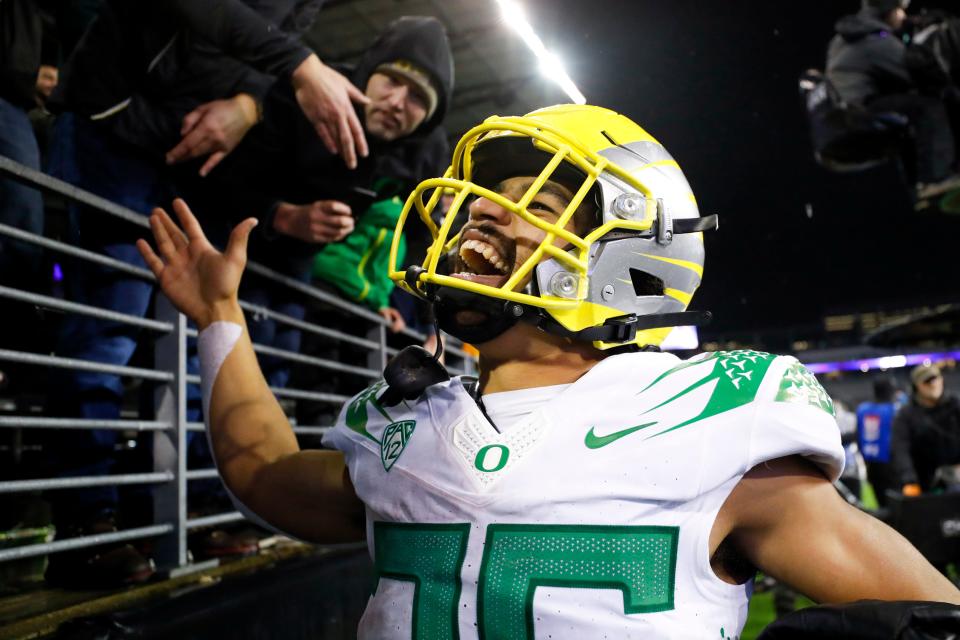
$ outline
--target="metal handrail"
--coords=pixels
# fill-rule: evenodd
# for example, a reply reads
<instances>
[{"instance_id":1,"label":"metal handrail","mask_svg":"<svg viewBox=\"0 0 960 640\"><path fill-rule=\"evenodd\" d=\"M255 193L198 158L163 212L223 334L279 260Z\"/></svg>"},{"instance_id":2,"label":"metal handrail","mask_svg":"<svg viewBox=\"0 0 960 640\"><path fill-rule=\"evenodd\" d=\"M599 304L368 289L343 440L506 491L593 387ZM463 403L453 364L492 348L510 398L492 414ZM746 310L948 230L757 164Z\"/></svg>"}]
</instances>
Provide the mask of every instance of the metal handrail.
<instances>
[{"instance_id":1,"label":"metal handrail","mask_svg":"<svg viewBox=\"0 0 960 640\"><path fill-rule=\"evenodd\" d=\"M375 351L381 347L378 343L332 329L312 324L243 300L241 298L240 305L243 310L249 313L260 314L273 319L278 322L320 335L349 343Z\"/></svg>"},{"instance_id":2,"label":"metal handrail","mask_svg":"<svg viewBox=\"0 0 960 640\"><path fill-rule=\"evenodd\" d=\"M53 240L0 223L0 235L4 235L70 256L78 258L103 266L127 273L136 277L155 282L155 277L152 272L144 268L134 266L119 260L94 252L76 247L59 241Z\"/></svg>"},{"instance_id":3,"label":"metal handrail","mask_svg":"<svg viewBox=\"0 0 960 640\"><path fill-rule=\"evenodd\" d=\"M165 421L119 420L108 420L69 418L54 418L23 416L2 416L0 420L0 428L34 428L57 429L100 429L143 432L154 431L166 431L173 429L173 424Z\"/></svg>"},{"instance_id":4,"label":"metal handrail","mask_svg":"<svg viewBox=\"0 0 960 640\"><path fill-rule=\"evenodd\" d=\"M186 434L205 430L203 423L186 421L186 384L199 384L199 376L186 374L186 338L198 335L163 297L156 298L157 319L145 318L0 285L0 298L154 331L156 369L114 365L81 359L0 348L0 360L40 366L98 372L154 381L156 420L106 420L19 415L0 416L0 429L106 429L154 434L154 469L148 473L0 481L0 494L142 484L155 484L159 493L155 516L160 522L150 526L0 550L0 562L159 535L154 550L159 563L168 567L188 564L186 532L242 520L244 515L235 511L190 519L186 517L187 482L219 477L215 468L186 469ZM387 320L367 308L284 275L265 266L250 261L246 269L254 275L301 294L306 299L323 303L370 324L365 337L314 324L241 299L239 304L245 313L262 315L282 324L367 350L367 366L352 365L261 344L253 344L256 353L369 379L378 379L387 357L397 351L385 345ZM0 156L0 174L45 192L55 193L146 230L149 226L146 216L96 195ZM87 263L152 282L157 280L148 269L102 254L0 223L0 234ZM340 404L350 399L345 395L290 388L270 388L277 397ZM297 425L294 420L290 425L296 435L324 435L333 427L322 425ZM469 356L447 339L444 351L465 361ZM422 342L426 336L406 328L401 334Z\"/></svg>"},{"instance_id":5,"label":"metal handrail","mask_svg":"<svg viewBox=\"0 0 960 640\"><path fill-rule=\"evenodd\" d=\"M346 395L287 388L273 387L269 387L270 391L275 395L279 397L285 397L323 402L338 403L346 402L351 397ZM190 374L185 377L187 383L198 385L201 383L199 375ZM3 351L0 351L1 356Z\"/></svg>"},{"instance_id":6,"label":"metal handrail","mask_svg":"<svg viewBox=\"0 0 960 640\"><path fill-rule=\"evenodd\" d=\"M254 352L263 354L331 370L354 374L372 379L380 379L382 372L371 369L343 364L332 360L303 355L303 354L264 345L257 343L253 343Z\"/></svg>"},{"instance_id":7,"label":"metal handrail","mask_svg":"<svg viewBox=\"0 0 960 640\"><path fill-rule=\"evenodd\" d=\"M0 562L26 558L112 543L167 534L174 532L174 525L167 523L154 525L100 534L72 538L51 542L0 550Z\"/></svg>"},{"instance_id":8,"label":"metal handrail","mask_svg":"<svg viewBox=\"0 0 960 640\"><path fill-rule=\"evenodd\" d=\"M240 512L234 511L225 513L191 519L186 520L186 528L189 530L220 525L245 520L244 516Z\"/></svg>"},{"instance_id":9,"label":"metal handrail","mask_svg":"<svg viewBox=\"0 0 960 640\"><path fill-rule=\"evenodd\" d=\"M331 426L297 425L291 424L294 433L300 435L323 435L332 429ZM186 430L192 432L206 432L205 424L201 422L186 422Z\"/></svg>"},{"instance_id":10,"label":"metal handrail","mask_svg":"<svg viewBox=\"0 0 960 640\"><path fill-rule=\"evenodd\" d=\"M93 476L11 481L0 482L0 494L33 491L43 491L61 489L71 489L104 486L115 486L169 482L175 479L174 474L167 472L158 472L156 473L124 474L101 476Z\"/></svg>"},{"instance_id":11,"label":"metal handrail","mask_svg":"<svg viewBox=\"0 0 960 640\"><path fill-rule=\"evenodd\" d=\"M173 374L166 372L160 372L143 368L105 364L87 360L44 355L5 349L0 349L0 360L70 369L99 372L160 381L173 381Z\"/></svg>"},{"instance_id":12,"label":"metal handrail","mask_svg":"<svg viewBox=\"0 0 960 640\"><path fill-rule=\"evenodd\" d=\"M218 470L215 468L204 469L188 470L186 474L186 478L188 481L195 480L219 478Z\"/></svg>"},{"instance_id":13,"label":"metal handrail","mask_svg":"<svg viewBox=\"0 0 960 640\"><path fill-rule=\"evenodd\" d=\"M121 323L162 332L168 332L173 330L173 324L138 317L131 315L102 309L88 305L81 304L0 285L0 297L21 301L39 306Z\"/></svg>"},{"instance_id":14,"label":"metal handrail","mask_svg":"<svg viewBox=\"0 0 960 640\"><path fill-rule=\"evenodd\" d=\"M11 178L23 184L37 188L43 191L56 193L76 202L88 205L110 215L117 217L142 228L149 228L149 224L145 215L122 206L88 191L79 188L69 183L21 164L4 156L0 155L0 173L5 173Z\"/></svg>"}]
</instances>

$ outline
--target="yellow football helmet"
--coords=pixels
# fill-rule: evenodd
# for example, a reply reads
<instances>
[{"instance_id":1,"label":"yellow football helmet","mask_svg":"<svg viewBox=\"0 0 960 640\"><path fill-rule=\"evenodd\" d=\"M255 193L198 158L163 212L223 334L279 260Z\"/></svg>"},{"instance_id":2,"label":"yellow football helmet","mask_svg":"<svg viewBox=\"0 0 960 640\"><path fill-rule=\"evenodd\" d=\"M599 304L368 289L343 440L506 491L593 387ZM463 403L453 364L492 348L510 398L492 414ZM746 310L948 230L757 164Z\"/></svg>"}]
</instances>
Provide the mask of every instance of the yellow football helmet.
<instances>
[{"instance_id":1,"label":"yellow football helmet","mask_svg":"<svg viewBox=\"0 0 960 640\"><path fill-rule=\"evenodd\" d=\"M443 177L425 180L410 194L400 216L390 253L390 277L403 289L434 302L442 329L469 342L481 343L498 335L522 318L552 333L592 342L599 348L658 345L675 325L702 324L710 318L707 312L684 312L703 276L704 249L701 231L716 228L716 216L700 218L695 198L678 164L652 136L625 116L597 106L559 105L538 110L521 117L491 117L465 134L455 148L451 165ZM475 197L486 198L546 233L533 254L495 286L451 276L447 265L460 246L466 201ZM564 212L552 223L534 215L527 208L548 179L563 185L574 194ZM398 241L408 224L423 223L434 240L420 263L402 270L397 263ZM535 177L525 194L515 202L492 190L503 179L520 176ZM572 232L567 225L581 206L595 208L595 222L585 234ZM465 309L483 310L490 319L481 326L458 326L455 312ZM442 219L433 215L444 193L452 195L452 202Z\"/></svg>"}]
</instances>

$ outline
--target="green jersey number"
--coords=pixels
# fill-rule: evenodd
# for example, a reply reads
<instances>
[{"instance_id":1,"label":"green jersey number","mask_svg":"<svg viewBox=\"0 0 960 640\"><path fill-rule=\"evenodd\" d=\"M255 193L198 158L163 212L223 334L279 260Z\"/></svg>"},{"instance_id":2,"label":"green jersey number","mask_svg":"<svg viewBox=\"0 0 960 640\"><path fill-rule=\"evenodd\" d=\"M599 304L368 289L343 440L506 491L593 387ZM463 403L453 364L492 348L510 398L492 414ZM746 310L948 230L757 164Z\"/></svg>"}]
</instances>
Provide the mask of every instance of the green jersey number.
<instances>
[{"instance_id":1,"label":"green jersey number","mask_svg":"<svg viewBox=\"0 0 960 640\"><path fill-rule=\"evenodd\" d=\"M488 526L478 585L478 633L481 640L534 640L533 599L537 586L619 589L623 594L624 613L645 613L672 610L679 528L650 526L494 525ZM375 522L375 562L378 575L414 583L413 640L459 638L457 619L461 571L465 556L470 524L407 524Z\"/></svg>"}]
</instances>

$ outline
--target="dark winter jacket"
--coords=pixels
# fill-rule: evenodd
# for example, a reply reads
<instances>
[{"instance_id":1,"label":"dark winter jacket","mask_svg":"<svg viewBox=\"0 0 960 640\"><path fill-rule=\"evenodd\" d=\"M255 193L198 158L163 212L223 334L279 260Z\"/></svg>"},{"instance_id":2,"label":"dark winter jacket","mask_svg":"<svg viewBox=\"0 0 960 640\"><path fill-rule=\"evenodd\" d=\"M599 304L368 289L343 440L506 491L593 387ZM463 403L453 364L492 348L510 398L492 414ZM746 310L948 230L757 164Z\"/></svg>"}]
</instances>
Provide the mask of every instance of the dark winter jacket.
<instances>
[{"instance_id":1,"label":"dark winter jacket","mask_svg":"<svg viewBox=\"0 0 960 640\"><path fill-rule=\"evenodd\" d=\"M27 109L36 106L34 98L37 76L41 61L43 29L40 7L37 0L0 0L0 97L20 107Z\"/></svg>"},{"instance_id":2,"label":"dark winter jacket","mask_svg":"<svg viewBox=\"0 0 960 640\"><path fill-rule=\"evenodd\" d=\"M912 88L912 81L905 62L905 45L891 30L890 26L867 10L856 14L843 17L835 25L837 34L830 43L828 51L826 74L844 101L850 104L861 106L865 105L878 96L905 92Z\"/></svg>"},{"instance_id":3,"label":"dark winter jacket","mask_svg":"<svg viewBox=\"0 0 960 640\"><path fill-rule=\"evenodd\" d=\"M312 20L324 0L153 0L149 1L107 0L63 68L60 83L51 102L51 108L69 111L106 123L113 133L158 159L178 141L182 117L201 103L245 92L263 96L275 77L287 77L311 53L296 36Z\"/></svg>"},{"instance_id":4,"label":"dark winter jacket","mask_svg":"<svg viewBox=\"0 0 960 640\"><path fill-rule=\"evenodd\" d=\"M945 395L935 407L930 408L920 405L914 398L897 413L893 425L892 463L900 484L918 484L925 490L929 489L938 466L960 464L960 400L955 396Z\"/></svg>"},{"instance_id":5,"label":"dark winter jacket","mask_svg":"<svg viewBox=\"0 0 960 640\"><path fill-rule=\"evenodd\" d=\"M388 143L380 142L368 136L370 156L359 161L358 169L348 170L341 157L331 154L324 146L299 108L288 84L279 82L272 88L264 104L264 121L250 132L239 146L201 183L209 195L216 194L217 212L234 211L240 218L253 215L260 219L259 232L269 239L276 238L273 229L273 213L279 200L300 204L326 199L348 200L354 187L372 188L375 179L389 173L378 170L390 156L409 158L412 150L424 144L441 124L448 110L453 88L453 60L444 26L435 17L402 17L391 23L352 69L340 69L362 91L376 67L383 63L401 59L409 60L427 72L438 85L438 105L434 115L408 137ZM317 247L299 243L309 256Z\"/></svg>"}]
</instances>

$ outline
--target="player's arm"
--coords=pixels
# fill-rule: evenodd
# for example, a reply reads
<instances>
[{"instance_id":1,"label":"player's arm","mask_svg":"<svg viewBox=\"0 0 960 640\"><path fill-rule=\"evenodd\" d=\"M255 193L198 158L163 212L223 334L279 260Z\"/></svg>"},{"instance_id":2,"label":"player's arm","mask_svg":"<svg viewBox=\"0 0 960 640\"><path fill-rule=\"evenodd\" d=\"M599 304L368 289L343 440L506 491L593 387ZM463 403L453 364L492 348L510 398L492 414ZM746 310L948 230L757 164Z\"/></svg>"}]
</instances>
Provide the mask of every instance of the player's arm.
<instances>
[{"instance_id":1,"label":"player's arm","mask_svg":"<svg viewBox=\"0 0 960 640\"><path fill-rule=\"evenodd\" d=\"M212 446L220 474L230 491L248 508L275 527L301 538L321 542L342 542L362 539L364 514L347 475L342 453L327 451L300 451L289 422L267 385L258 365L236 295L245 263L247 239L256 222L249 218L234 229L225 252L221 254L207 241L197 221L182 199L173 203L185 233L159 208L149 218L159 255L143 240L138 241L139 249L159 281L163 291L180 310L197 323L202 340L220 341L228 353L219 368L207 369L201 373L214 378L209 399L207 420ZM241 330L235 340L226 332L217 333L224 325L210 326L218 322L235 323Z\"/></svg>"},{"instance_id":2,"label":"player's arm","mask_svg":"<svg viewBox=\"0 0 960 640\"><path fill-rule=\"evenodd\" d=\"M832 485L812 464L796 455L764 463L748 472L731 494L721 511L717 526L727 528L733 545L758 568L818 602L840 603L865 599L937 601L960 604L960 592L921 555L905 538L877 519L856 509L843 501Z\"/></svg>"}]
</instances>

